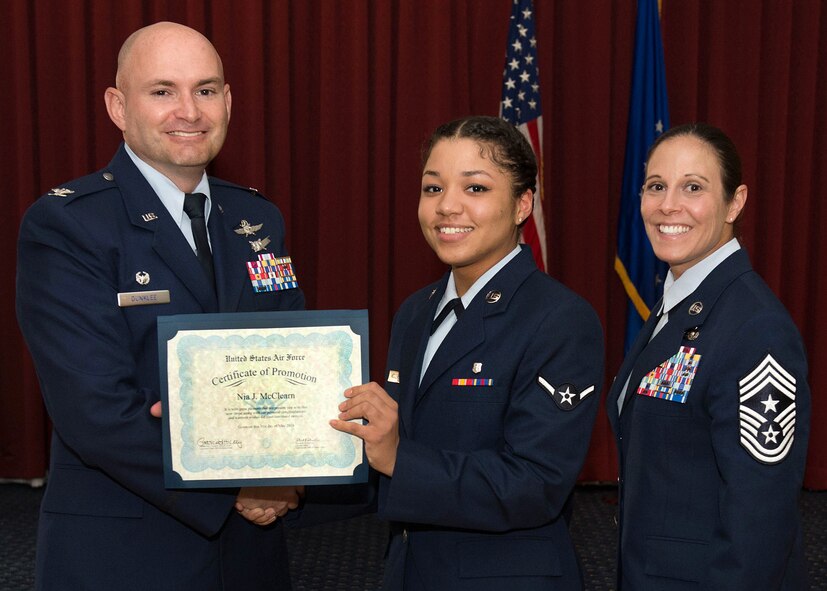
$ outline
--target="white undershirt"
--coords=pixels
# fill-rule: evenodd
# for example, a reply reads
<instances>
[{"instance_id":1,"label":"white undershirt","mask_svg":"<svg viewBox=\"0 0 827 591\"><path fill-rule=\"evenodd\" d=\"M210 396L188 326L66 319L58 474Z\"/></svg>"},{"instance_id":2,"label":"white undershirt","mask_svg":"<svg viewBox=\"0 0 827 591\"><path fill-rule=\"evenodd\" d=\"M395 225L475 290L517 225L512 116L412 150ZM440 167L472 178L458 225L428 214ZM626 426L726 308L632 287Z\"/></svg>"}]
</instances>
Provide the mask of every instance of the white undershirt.
<instances>
[{"instance_id":1,"label":"white undershirt","mask_svg":"<svg viewBox=\"0 0 827 591\"><path fill-rule=\"evenodd\" d=\"M481 289L509 262L520 253L522 247L518 245L501 259L473 283L466 293L461 298L462 306L467 309ZM457 321L456 314L449 314L430 337L423 359L419 382L421 383L423 377L434 355L451 329ZM448 302L458 297L453 271L452 270L447 283L445 292L438 305L434 316L434 320Z\"/></svg>"},{"instance_id":2,"label":"white undershirt","mask_svg":"<svg viewBox=\"0 0 827 591\"><path fill-rule=\"evenodd\" d=\"M664 284L664 294L660 311L661 316L650 338L650 342L667 323L669 312L698 289L701 284L715 268L731 255L742 248L736 238L732 239L705 258L685 271L679 278L675 279L671 269L667 274ZM622 409L631 376L631 371L617 400L619 415Z\"/></svg>"},{"instance_id":3,"label":"white undershirt","mask_svg":"<svg viewBox=\"0 0 827 591\"><path fill-rule=\"evenodd\" d=\"M164 205L190 245L195 253L196 247L192 233L190 219L183 211L184 199L184 193L166 176L142 160L125 144L126 151L130 158ZM205 212L205 223L208 222L211 209L211 202L208 178L205 171L201 179L193 192L206 195Z\"/></svg>"}]
</instances>

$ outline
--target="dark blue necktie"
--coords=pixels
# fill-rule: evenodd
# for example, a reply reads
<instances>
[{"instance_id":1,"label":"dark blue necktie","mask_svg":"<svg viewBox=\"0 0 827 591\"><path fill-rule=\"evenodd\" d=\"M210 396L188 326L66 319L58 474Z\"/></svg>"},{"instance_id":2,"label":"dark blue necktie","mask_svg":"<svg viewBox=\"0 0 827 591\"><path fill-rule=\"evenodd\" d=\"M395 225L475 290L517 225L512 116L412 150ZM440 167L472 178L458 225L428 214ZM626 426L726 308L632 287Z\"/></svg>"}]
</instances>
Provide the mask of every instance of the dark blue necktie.
<instances>
[{"instance_id":1,"label":"dark blue necktie","mask_svg":"<svg viewBox=\"0 0 827 591\"><path fill-rule=\"evenodd\" d=\"M206 196L201 193L186 193L184 200L184 211L190 219L193 237L195 242L197 257L212 285L215 286L215 281L212 255L209 244L205 216L205 208Z\"/></svg>"},{"instance_id":2,"label":"dark blue necktie","mask_svg":"<svg viewBox=\"0 0 827 591\"><path fill-rule=\"evenodd\" d=\"M456 314L458 320L464 310L464 307L460 298L458 297L449 301L434 320L431 329L430 333L432 336L439 326L452 311Z\"/></svg>"}]
</instances>

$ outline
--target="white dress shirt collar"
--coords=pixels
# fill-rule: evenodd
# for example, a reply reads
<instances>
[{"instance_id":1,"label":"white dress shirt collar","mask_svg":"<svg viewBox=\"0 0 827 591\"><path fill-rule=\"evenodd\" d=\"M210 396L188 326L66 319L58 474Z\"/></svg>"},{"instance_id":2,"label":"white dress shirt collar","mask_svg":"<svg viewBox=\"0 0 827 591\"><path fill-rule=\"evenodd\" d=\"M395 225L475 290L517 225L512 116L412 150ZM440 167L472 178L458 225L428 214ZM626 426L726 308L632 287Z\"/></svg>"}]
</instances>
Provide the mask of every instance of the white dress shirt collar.
<instances>
[{"instance_id":1,"label":"white dress shirt collar","mask_svg":"<svg viewBox=\"0 0 827 591\"><path fill-rule=\"evenodd\" d=\"M732 239L705 258L685 271L679 278L675 279L670 269L664 283L664 294L661 314L667 314L676 306L695 291L711 272L727 258L741 248L737 238Z\"/></svg>"},{"instance_id":2,"label":"white dress shirt collar","mask_svg":"<svg viewBox=\"0 0 827 591\"><path fill-rule=\"evenodd\" d=\"M195 250L195 243L192 234L190 220L183 212L184 193L166 176L138 157L127 144L124 144L127 153L132 161L147 181L170 214L174 222L178 225L191 247ZM193 193L203 193L207 197L205 205L205 221L208 222L211 209L210 189L207 175L205 171Z\"/></svg>"}]
</instances>

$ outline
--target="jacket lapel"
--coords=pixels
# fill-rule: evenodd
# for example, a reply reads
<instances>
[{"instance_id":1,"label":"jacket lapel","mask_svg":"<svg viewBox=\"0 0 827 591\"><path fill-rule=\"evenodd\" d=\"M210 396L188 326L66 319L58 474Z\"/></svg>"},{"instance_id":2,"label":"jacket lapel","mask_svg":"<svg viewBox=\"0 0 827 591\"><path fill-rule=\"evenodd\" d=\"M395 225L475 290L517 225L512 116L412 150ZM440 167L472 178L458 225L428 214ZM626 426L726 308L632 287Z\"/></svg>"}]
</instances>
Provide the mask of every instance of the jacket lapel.
<instances>
[{"instance_id":1,"label":"jacket lapel","mask_svg":"<svg viewBox=\"0 0 827 591\"><path fill-rule=\"evenodd\" d=\"M493 277L474 298L471 304L450 331L435 353L423 378L417 394L416 403L425 396L433 384L470 352L485 341L485 323L490 317L505 313L513 296L528 276L536 270L530 250L524 247L521 252Z\"/></svg>"},{"instance_id":2,"label":"jacket lapel","mask_svg":"<svg viewBox=\"0 0 827 591\"><path fill-rule=\"evenodd\" d=\"M670 319L659 333L653 339L651 336L658 319L654 317L654 323L645 334L641 331L642 336L646 336L637 355L629 356L629 363L627 367L628 385L620 414L621 418L627 416L643 376L658 366L677 351L677 346L673 352L669 343L675 342L675 333L680 330L678 321L673 323L670 312ZM617 397L621 393L619 388L614 399L613 415L616 420L618 416L617 405ZM620 384L621 389L624 384Z\"/></svg>"},{"instance_id":3,"label":"jacket lapel","mask_svg":"<svg viewBox=\"0 0 827 591\"><path fill-rule=\"evenodd\" d=\"M410 437L413 433L413 413L420 389L419 380L425 352L430 335L430 327L435 314L436 308L444 293L448 277L447 273L436 289L431 292L414 315L405 330L402 341L400 355L400 373L402 382L399 402L400 406L400 423L406 435Z\"/></svg>"},{"instance_id":4,"label":"jacket lapel","mask_svg":"<svg viewBox=\"0 0 827 591\"><path fill-rule=\"evenodd\" d=\"M121 146L110 165L109 170L114 176L123 197L124 205L131 223L135 226L153 233L153 248L189 292L194 296L205 312L217 310L215 291L201 267L195 254L187 241L163 204Z\"/></svg>"},{"instance_id":5,"label":"jacket lapel","mask_svg":"<svg viewBox=\"0 0 827 591\"><path fill-rule=\"evenodd\" d=\"M252 289L246 264L247 260L252 260L252 249L247 239L235 233L234 229L241 221L232 219L225 211L231 210L225 203L220 185L211 184L212 207L208 226L212 243L215 268L217 294L221 311L237 311L244 287Z\"/></svg>"},{"instance_id":6,"label":"jacket lapel","mask_svg":"<svg viewBox=\"0 0 827 591\"><path fill-rule=\"evenodd\" d=\"M482 320L482 307L476 299L463 314L461 320L454 325L434 354L423 378L417 393L417 402L426 394L436 379L441 376L472 350L484 341L484 328Z\"/></svg>"},{"instance_id":7,"label":"jacket lapel","mask_svg":"<svg viewBox=\"0 0 827 591\"><path fill-rule=\"evenodd\" d=\"M649 339L656 322L652 315L644 326L631 352L626 357L617 378L630 376L629 383L621 414L627 411L627 407L634 395L643 376L677 353L688 331L695 329L701 331L717 300L726 288L740 275L751 270L748 256L742 247L723 261L704 279L698 288L670 311L668 321L664 327L650 342ZM624 382L619 383L618 379L613 386L609 399L608 415L614 427L617 427L617 399Z\"/></svg>"},{"instance_id":8,"label":"jacket lapel","mask_svg":"<svg viewBox=\"0 0 827 591\"><path fill-rule=\"evenodd\" d=\"M659 318L656 314L651 313L642 327L630 351L625 357L607 398L607 413L612 426L616 428L618 416L618 399L625 383L635 363L649 343ZM630 378L626 396L624 400L624 408L629 399L632 384ZM662 297L651 310L659 310L662 304Z\"/></svg>"}]
</instances>

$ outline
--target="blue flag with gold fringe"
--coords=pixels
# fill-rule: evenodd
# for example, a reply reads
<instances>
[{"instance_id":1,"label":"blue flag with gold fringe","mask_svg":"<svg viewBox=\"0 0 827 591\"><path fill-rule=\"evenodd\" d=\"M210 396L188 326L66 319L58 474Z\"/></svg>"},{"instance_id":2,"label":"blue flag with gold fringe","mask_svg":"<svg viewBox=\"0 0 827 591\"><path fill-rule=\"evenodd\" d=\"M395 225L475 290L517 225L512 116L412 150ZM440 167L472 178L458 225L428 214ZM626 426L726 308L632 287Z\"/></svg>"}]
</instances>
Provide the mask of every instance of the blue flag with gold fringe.
<instances>
[{"instance_id":1,"label":"blue flag with gold fringe","mask_svg":"<svg viewBox=\"0 0 827 591\"><path fill-rule=\"evenodd\" d=\"M667 265L656 258L646 234L640 212L640 197L644 178L646 153L656 137L669 127L669 120L664 61L659 19L658 0L638 0L633 72L618 230L618 243L615 267L629 298L625 339L625 351L629 350L652 307L661 296Z\"/></svg>"}]
</instances>

